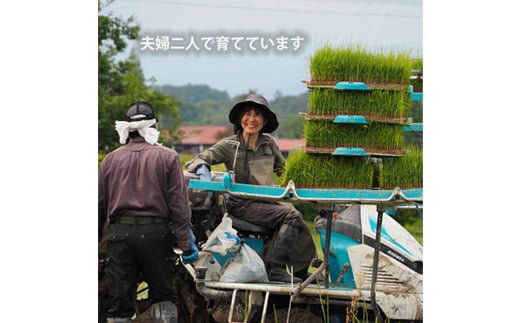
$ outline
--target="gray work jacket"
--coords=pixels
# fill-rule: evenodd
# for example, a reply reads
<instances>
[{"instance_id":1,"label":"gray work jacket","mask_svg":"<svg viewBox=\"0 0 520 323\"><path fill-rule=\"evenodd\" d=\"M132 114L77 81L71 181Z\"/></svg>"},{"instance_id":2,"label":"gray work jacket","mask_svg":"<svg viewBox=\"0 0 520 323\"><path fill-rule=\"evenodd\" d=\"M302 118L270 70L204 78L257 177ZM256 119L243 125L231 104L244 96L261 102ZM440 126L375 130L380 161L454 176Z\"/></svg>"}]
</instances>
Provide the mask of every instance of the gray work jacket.
<instances>
[{"instance_id":1,"label":"gray work jacket","mask_svg":"<svg viewBox=\"0 0 520 323\"><path fill-rule=\"evenodd\" d=\"M238 134L224 138L197 156L186 164L187 171L194 173L199 166L204 164L209 166L224 163L227 171L234 171L235 177L234 182L258 185L273 185L272 176L274 172L280 177L285 163L285 159L281 153L279 148L273 137L267 134L260 134L256 146L256 150L250 149L246 149L247 145L240 132ZM235 151L237 156L235 161Z\"/></svg>"}]
</instances>

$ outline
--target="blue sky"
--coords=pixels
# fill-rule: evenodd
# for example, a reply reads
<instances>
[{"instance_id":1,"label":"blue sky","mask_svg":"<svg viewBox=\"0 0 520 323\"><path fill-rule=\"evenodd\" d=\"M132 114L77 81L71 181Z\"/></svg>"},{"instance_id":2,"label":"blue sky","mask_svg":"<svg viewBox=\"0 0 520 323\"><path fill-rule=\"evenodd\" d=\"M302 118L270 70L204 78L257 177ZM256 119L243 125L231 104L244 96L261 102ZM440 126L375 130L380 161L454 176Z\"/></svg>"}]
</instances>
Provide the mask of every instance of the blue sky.
<instances>
[{"instance_id":1,"label":"blue sky","mask_svg":"<svg viewBox=\"0 0 520 323\"><path fill-rule=\"evenodd\" d=\"M246 92L251 88L271 99L277 90L286 95L300 94L307 91L301 80L309 79L309 57L324 44L337 45L355 43L373 49L408 51L415 56L422 56L422 0L364 1L319 1L315 0L251 1L224 0L215 4L207 0L192 1L184 0L117 0L103 11L125 18L134 15L142 28L141 37L133 45L139 56L146 78L153 77L159 85L207 84L214 88L226 91L232 96ZM253 46L258 50L235 51L230 40L227 50L207 51L201 37L244 37L239 46L248 46L247 37L259 38ZM144 49L144 37L154 38L165 37L170 40L170 48L174 46L187 48L188 39L194 39L200 50L156 50ZM274 50L278 39L283 36L302 39L298 48L289 43L288 50ZM259 50L261 37L265 40L264 50Z\"/></svg>"}]
</instances>

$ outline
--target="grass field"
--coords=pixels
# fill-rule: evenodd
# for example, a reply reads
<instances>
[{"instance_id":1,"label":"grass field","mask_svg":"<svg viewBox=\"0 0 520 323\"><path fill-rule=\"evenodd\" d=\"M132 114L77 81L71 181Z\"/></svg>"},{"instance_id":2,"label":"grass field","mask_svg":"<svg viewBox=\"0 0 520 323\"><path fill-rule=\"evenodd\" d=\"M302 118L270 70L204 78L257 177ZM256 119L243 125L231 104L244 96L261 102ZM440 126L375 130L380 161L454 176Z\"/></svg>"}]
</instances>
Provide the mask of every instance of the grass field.
<instances>
[{"instance_id":1,"label":"grass field","mask_svg":"<svg viewBox=\"0 0 520 323\"><path fill-rule=\"evenodd\" d=\"M314 243L318 254L318 258L323 260L323 253L320 241L320 236L317 232L314 227L314 223L310 221L306 221L307 225L309 228L311 232Z\"/></svg>"}]
</instances>

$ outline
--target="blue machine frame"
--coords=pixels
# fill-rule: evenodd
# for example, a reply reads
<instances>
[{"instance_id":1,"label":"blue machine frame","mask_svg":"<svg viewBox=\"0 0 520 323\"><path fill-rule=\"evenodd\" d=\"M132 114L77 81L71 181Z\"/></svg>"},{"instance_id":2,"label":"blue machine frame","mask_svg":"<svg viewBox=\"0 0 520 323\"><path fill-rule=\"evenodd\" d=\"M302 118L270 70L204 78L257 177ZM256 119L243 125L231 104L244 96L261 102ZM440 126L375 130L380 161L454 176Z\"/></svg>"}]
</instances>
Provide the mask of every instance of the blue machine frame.
<instances>
[{"instance_id":1,"label":"blue machine frame","mask_svg":"<svg viewBox=\"0 0 520 323\"><path fill-rule=\"evenodd\" d=\"M248 198L266 200L280 200L328 203L353 204L353 203L377 205L378 213L376 231L376 241L374 251L374 258L370 297L372 304L376 304L376 284L377 280L382 227L383 213L386 209L392 210L400 206L413 204L422 206L423 198L423 189L414 189L402 190L398 188L391 190L366 190L344 189L297 189L292 179L285 188L281 187L263 186L248 184L234 183L233 172L223 174L221 181L204 181L191 179L188 186L193 189L226 192L232 195ZM328 271L330 243L332 232L332 217L327 217L324 260L320 267L306 280L297 287L292 294L297 295L321 272ZM329 288L329 284L326 279L325 288ZM379 317L377 305L374 309Z\"/></svg>"}]
</instances>

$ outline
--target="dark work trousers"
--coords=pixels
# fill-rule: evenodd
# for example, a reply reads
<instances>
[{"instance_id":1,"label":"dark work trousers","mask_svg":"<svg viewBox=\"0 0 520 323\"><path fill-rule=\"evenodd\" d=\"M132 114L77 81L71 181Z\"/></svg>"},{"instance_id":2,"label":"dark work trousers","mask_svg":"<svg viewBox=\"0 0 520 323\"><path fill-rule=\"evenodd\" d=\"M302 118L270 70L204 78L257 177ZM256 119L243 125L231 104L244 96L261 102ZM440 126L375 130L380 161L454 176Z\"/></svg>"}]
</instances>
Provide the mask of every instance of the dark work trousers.
<instances>
[{"instance_id":1,"label":"dark work trousers","mask_svg":"<svg viewBox=\"0 0 520 323\"><path fill-rule=\"evenodd\" d=\"M134 313L134 304L138 275L141 273L149 288L148 294L151 304L163 301L169 301L176 303L177 299L174 284L174 274L173 269L174 253L172 247L173 235L168 224L164 223L156 224L110 224L107 236L107 250L110 261L106 269L107 276L109 283L109 294L108 317L132 317Z\"/></svg>"},{"instance_id":2,"label":"dark work trousers","mask_svg":"<svg viewBox=\"0 0 520 323\"><path fill-rule=\"evenodd\" d=\"M252 223L278 231L284 223L294 227L298 228L298 236L290 253L290 261L288 265L293 266L295 272L308 269L312 259L316 257L316 249L310 231L305 222L302 215L291 203L283 202L261 201L231 197L229 199L229 211L233 216L245 221ZM269 250L264 261L268 263L271 262L272 250Z\"/></svg>"}]
</instances>

